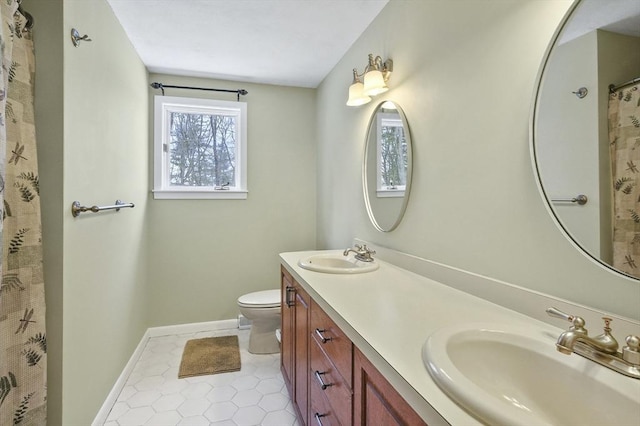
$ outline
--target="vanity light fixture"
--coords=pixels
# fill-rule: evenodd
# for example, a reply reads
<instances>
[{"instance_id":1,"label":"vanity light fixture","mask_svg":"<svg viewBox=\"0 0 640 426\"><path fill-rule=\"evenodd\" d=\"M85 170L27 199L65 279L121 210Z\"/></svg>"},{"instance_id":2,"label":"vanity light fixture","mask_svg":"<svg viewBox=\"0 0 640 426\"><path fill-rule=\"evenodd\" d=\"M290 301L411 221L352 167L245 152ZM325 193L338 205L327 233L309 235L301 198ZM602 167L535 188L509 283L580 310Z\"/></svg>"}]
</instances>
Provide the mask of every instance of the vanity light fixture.
<instances>
[{"instance_id":1,"label":"vanity light fixture","mask_svg":"<svg viewBox=\"0 0 640 426\"><path fill-rule=\"evenodd\" d=\"M371 101L370 97L364 94L364 86L360 79L360 77L357 72L357 69L353 68L353 82L349 88L349 95L348 100L346 104L349 106L358 106L363 105Z\"/></svg>"},{"instance_id":2,"label":"vanity light fixture","mask_svg":"<svg viewBox=\"0 0 640 426\"><path fill-rule=\"evenodd\" d=\"M374 57L373 54L369 54L368 59L369 61L362 74L358 74L357 68L353 68L353 82L349 88L349 97L346 104L349 106L358 106L370 102L371 97L385 92L389 89L386 84L393 69L393 62L390 58L383 62L382 58L379 56ZM361 81L360 77L363 77L363 81Z\"/></svg>"}]
</instances>

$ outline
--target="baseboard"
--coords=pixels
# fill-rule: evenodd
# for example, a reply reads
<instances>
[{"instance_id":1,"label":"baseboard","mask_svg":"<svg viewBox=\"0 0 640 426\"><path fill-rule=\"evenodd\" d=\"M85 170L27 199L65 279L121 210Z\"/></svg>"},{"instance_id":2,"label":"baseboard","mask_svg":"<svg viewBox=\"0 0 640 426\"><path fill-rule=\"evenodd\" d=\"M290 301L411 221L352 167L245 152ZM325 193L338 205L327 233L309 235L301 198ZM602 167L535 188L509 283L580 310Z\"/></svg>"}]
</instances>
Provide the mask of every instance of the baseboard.
<instances>
[{"instance_id":1,"label":"baseboard","mask_svg":"<svg viewBox=\"0 0 640 426\"><path fill-rule=\"evenodd\" d=\"M169 335L194 333L219 330L234 329L238 328L238 323L237 319L231 319L227 320L213 321L207 322L173 325L167 326L153 327L148 329L149 337L156 337Z\"/></svg>"},{"instance_id":2,"label":"baseboard","mask_svg":"<svg viewBox=\"0 0 640 426\"><path fill-rule=\"evenodd\" d=\"M150 338L169 335L194 333L238 328L238 319L205 322L147 328L140 341L108 395L93 421L91 426L101 426L105 423L112 408L125 385L128 378L142 354L147 343Z\"/></svg>"}]
</instances>

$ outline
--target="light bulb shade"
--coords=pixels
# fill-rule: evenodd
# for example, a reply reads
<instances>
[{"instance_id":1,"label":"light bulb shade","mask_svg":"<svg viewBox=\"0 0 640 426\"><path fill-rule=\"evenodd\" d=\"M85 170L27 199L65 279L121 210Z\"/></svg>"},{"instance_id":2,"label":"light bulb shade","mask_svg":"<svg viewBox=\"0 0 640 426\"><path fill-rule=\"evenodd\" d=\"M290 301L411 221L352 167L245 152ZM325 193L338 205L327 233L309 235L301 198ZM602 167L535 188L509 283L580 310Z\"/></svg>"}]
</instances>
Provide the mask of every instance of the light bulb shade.
<instances>
[{"instance_id":1,"label":"light bulb shade","mask_svg":"<svg viewBox=\"0 0 640 426\"><path fill-rule=\"evenodd\" d=\"M385 83L383 75L381 71L373 69L367 72L364 77L364 94L367 96L374 96L385 92L389 89Z\"/></svg>"},{"instance_id":2,"label":"light bulb shade","mask_svg":"<svg viewBox=\"0 0 640 426\"><path fill-rule=\"evenodd\" d=\"M364 85L359 81L353 83L349 88L349 96L346 105L351 106L356 106L363 105L371 101L370 97L364 94Z\"/></svg>"}]
</instances>

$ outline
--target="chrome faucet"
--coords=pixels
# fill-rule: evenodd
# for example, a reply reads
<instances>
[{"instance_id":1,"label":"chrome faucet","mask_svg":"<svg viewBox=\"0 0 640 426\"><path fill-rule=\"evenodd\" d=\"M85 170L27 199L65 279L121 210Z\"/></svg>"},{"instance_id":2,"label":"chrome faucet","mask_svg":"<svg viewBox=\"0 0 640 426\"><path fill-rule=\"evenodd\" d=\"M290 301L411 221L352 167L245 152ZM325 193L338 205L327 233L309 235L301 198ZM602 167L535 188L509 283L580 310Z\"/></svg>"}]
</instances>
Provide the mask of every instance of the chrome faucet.
<instances>
[{"instance_id":1,"label":"chrome faucet","mask_svg":"<svg viewBox=\"0 0 640 426\"><path fill-rule=\"evenodd\" d=\"M343 251L343 256L347 256L351 252L355 253L355 259L365 262L370 262L374 261L372 255L377 253L375 251L370 249L365 245L361 246L356 244L353 248L348 248Z\"/></svg>"},{"instance_id":2,"label":"chrome faucet","mask_svg":"<svg viewBox=\"0 0 640 426\"><path fill-rule=\"evenodd\" d=\"M556 349L560 352L568 355L575 353L615 371L633 378L640 379L640 339L636 336L631 335L626 338L627 345L623 347L622 352L618 352L618 343L612 335L610 326L612 319L607 317L603 317L605 325L603 333L594 337L590 337L586 328L584 318L567 314L555 308L549 308L545 311L551 316L569 321L572 324L567 331L561 333L556 342Z\"/></svg>"}]
</instances>

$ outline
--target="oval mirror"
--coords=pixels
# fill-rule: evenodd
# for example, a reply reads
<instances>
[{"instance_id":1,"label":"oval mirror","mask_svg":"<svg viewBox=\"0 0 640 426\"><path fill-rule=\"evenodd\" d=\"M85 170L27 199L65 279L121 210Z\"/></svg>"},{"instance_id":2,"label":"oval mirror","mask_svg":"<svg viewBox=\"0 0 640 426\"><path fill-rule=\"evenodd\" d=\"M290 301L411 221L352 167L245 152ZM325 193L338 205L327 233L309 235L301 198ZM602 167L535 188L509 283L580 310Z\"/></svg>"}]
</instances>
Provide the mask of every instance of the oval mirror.
<instances>
[{"instance_id":1,"label":"oval mirror","mask_svg":"<svg viewBox=\"0 0 640 426\"><path fill-rule=\"evenodd\" d=\"M556 34L541 71L532 118L532 154L540 185L550 210L560 227L573 242L588 255L610 269L634 278L640 277L640 4L638 0L583 0L575 3Z\"/></svg>"},{"instance_id":2,"label":"oval mirror","mask_svg":"<svg viewBox=\"0 0 640 426\"><path fill-rule=\"evenodd\" d=\"M411 183L412 165L412 155L411 138L408 124L405 114L398 104L390 101L386 101L379 104L374 110L370 119L365 144L365 150L363 164L363 186L365 202L368 214L372 223L379 231L386 232L394 230L401 222L408 201Z\"/></svg>"}]
</instances>

